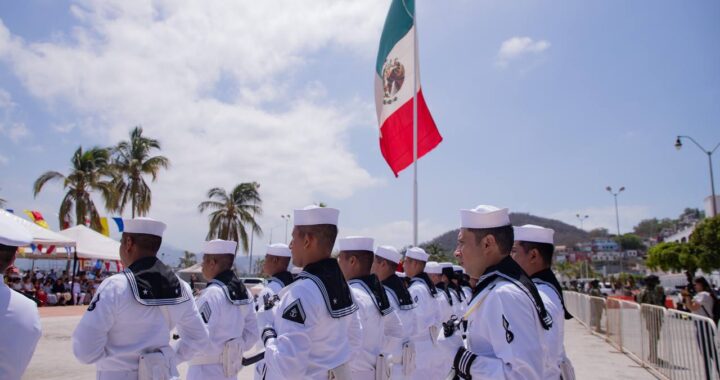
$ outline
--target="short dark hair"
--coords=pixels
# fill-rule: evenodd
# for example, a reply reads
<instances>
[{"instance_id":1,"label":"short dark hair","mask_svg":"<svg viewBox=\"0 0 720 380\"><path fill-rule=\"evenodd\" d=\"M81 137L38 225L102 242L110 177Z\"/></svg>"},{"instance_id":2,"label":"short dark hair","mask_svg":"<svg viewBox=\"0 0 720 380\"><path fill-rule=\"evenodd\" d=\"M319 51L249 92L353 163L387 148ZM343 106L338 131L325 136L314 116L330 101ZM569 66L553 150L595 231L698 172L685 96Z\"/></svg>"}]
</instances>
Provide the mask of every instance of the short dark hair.
<instances>
[{"instance_id":1,"label":"short dark hair","mask_svg":"<svg viewBox=\"0 0 720 380\"><path fill-rule=\"evenodd\" d=\"M228 268L232 268L234 262L235 256L236 255L230 254L221 254L219 255L206 255L210 257L209 258L213 259L221 265Z\"/></svg>"},{"instance_id":2,"label":"short dark hair","mask_svg":"<svg viewBox=\"0 0 720 380\"><path fill-rule=\"evenodd\" d=\"M134 244L138 246L141 251L152 253L157 253L159 250L162 243L162 238L158 236L149 234L137 233L124 233L123 236L126 236L132 240Z\"/></svg>"},{"instance_id":3,"label":"short dark hair","mask_svg":"<svg viewBox=\"0 0 720 380\"><path fill-rule=\"evenodd\" d=\"M319 225L296 226L298 234L302 236L309 234L314 236L318 241L318 246L328 252L332 252L338 232L337 226L330 224L321 224Z\"/></svg>"},{"instance_id":4,"label":"short dark hair","mask_svg":"<svg viewBox=\"0 0 720 380\"><path fill-rule=\"evenodd\" d=\"M0 274L5 272L12 262L14 260L18 247L14 246L11 246L0 244Z\"/></svg>"},{"instance_id":5,"label":"short dark hair","mask_svg":"<svg viewBox=\"0 0 720 380\"><path fill-rule=\"evenodd\" d=\"M521 241L518 243L522 246L526 253L528 253L533 249L537 249L541 256L543 261L546 266L550 266L552 263L552 259L554 251L554 245L547 243L531 242Z\"/></svg>"},{"instance_id":6,"label":"short dark hair","mask_svg":"<svg viewBox=\"0 0 720 380\"><path fill-rule=\"evenodd\" d=\"M370 251L360 250L350 250L346 251L341 251L341 254L345 254L349 257L355 257L358 261L360 265L360 271L364 273L369 273L371 269L373 261L374 254Z\"/></svg>"},{"instance_id":7,"label":"short dark hair","mask_svg":"<svg viewBox=\"0 0 720 380\"><path fill-rule=\"evenodd\" d=\"M498 227L477 229L473 228L468 228L467 230L474 234L476 242L478 245L482 239L491 234L495 239L502 254L510 254L514 241L514 231L512 225Z\"/></svg>"},{"instance_id":8,"label":"short dark hair","mask_svg":"<svg viewBox=\"0 0 720 380\"><path fill-rule=\"evenodd\" d=\"M396 268L398 264L392 261L380 256L375 255L374 258L375 261L379 263L385 262L388 266Z\"/></svg>"}]
</instances>

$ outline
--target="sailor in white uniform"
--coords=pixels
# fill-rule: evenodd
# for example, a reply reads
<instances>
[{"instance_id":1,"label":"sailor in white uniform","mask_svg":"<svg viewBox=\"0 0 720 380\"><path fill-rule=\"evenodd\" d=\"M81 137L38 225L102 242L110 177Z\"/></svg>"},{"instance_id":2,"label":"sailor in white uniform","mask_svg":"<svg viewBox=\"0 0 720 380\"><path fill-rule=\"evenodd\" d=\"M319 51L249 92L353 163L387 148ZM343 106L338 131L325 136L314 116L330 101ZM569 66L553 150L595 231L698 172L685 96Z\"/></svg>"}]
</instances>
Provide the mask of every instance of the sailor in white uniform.
<instances>
[{"instance_id":1,"label":"sailor in white uniform","mask_svg":"<svg viewBox=\"0 0 720 380\"><path fill-rule=\"evenodd\" d=\"M362 331L357 311L358 307L354 302L348 285L344 278L336 260L330 258L337 234L337 225L339 213L337 209L314 206L294 211L291 247L293 265L304 268L295 282L281 291L277 314L272 322L262 321L264 328L261 337L265 345L266 379L320 379L325 380L329 378L350 379L349 362L353 354L360 349Z\"/></svg>"},{"instance_id":2,"label":"sailor in white uniform","mask_svg":"<svg viewBox=\"0 0 720 380\"><path fill-rule=\"evenodd\" d=\"M18 247L30 245L32 241L31 233L21 225L12 221L0 220L0 304L3 310L0 314L0 379L15 380L20 380L28 365L41 335L41 326L36 303L31 300L24 295L8 287L1 275L14 263Z\"/></svg>"},{"instance_id":3,"label":"sailor in white uniform","mask_svg":"<svg viewBox=\"0 0 720 380\"><path fill-rule=\"evenodd\" d=\"M252 295L233 271L237 242L217 239L203 243L202 274L209 283L196 300L202 318L209 330L210 343L206 350L192 358L187 375L187 380L223 380L236 379L238 373L242 368L242 354L250 350L258 340L259 334ZM184 339L181 335L180 342Z\"/></svg>"},{"instance_id":4,"label":"sailor in white uniform","mask_svg":"<svg viewBox=\"0 0 720 380\"><path fill-rule=\"evenodd\" d=\"M291 255L290 250L286 244L278 243L267 246L265 259L263 263L263 274L269 276L268 282L262 288L255 297L256 309L259 315L271 314L260 318L266 320L272 320L277 310L276 306L280 299L279 294L282 289L294 282L295 276L288 271ZM262 360L256 364L254 376L256 380L262 380L265 374L265 362ZM258 342L259 349L263 348L263 341ZM260 330L264 327L259 325Z\"/></svg>"},{"instance_id":5,"label":"sailor in white uniform","mask_svg":"<svg viewBox=\"0 0 720 380\"><path fill-rule=\"evenodd\" d=\"M401 337L392 336L386 333L382 352L389 353L392 366L391 379L404 379L410 376L415 369L415 350L410 338L415 334L417 322L414 310L416 306L404 282L395 271L398 265L402 260L402 255L393 246L379 246L376 250L371 272L376 275L383 285L388 296L390 304L397 313L402 323L403 332Z\"/></svg>"},{"instance_id":6,"label":"sailor in white uniform","mask_svg":"<svg viewBox=\"0 0 720 380\"><path fill-rule=\"evenodd\" d=\"M389 353L382 351L385 336L390 336L396 339L401 339L403 335L403 327L395 309L391 305L386 292L378 277L371 273L372 266L374 259L374 242L371 237L353 236L339 239L338 244L340 251L338 258L338 263L348 283L355 302L359 307L358 311L362 327L362 343L361 350L351 359L350 364L353 380L362 380L390 379L391 364L388 360Z\"/></svg>"},{"instance_id":7,"label":"sailor in white uniform","mask_svg":"<svg viewBox=\"0 0 720 380\"><path fill-rule=\"evenodd\" d=\"M564 346L564 320L573 318L565 309L561 285L551 270L552 258L554 251L554 230L534 225L525 225L520 227L514 227L515 242L512 255L513 259L519 264L535 284L543 300L546 309L553 319L553 327L546 332L550 358L547 362L549 367L547 378L556 380L562 378L567 380L573 376L572 365L566 356Z\"/></svg>"},{"instance_id":8,"label":"sailor in white uniform","mask_svg":"<svg viewBox=\"0 0 720 380\"><path fill-rule=\"evenodd\" d=\"M436 330L439 334L442 334L443 323L449 321L453 318L457 319L455 312L456 305L446 284L443 280L442 267L439 263L432 261L428 261L425 267L425 272L437 289L435 300L437 304L437 318L435 322ZM453 353L441 350L435 351L434 358L435 362L433 370L432 378L442 378L447 375L452 366L452 359ZM435 338L440 338L440 335Z\"/></svg>"},{"instance_id":9,"label":"sailor in white uniform","mask_svg":"<svg viewBox=\"0 0 720 380\"><path fill-rule=\"evenodd\" d=\"M454 350L453 371L461 378L519 379L532 380L546 379L545 361L548 356L548 349L545 341L547 332L552 326L552 319L545 309L541 298L534 284L525 273L510 256L514 240L507 209L482 205L470 210L461 210L461 227L458 240L460 261L470 276L480 278L467 311L467 349L463 345L457 330L445 329L442 344Z\"/></svg>"},{"instance_id":10,"label":"sailor in white uniform","mask_svg":"<svg viewBox=\"0 0 720 380\"><path fill-rule=\"evenodd\" d=\"M437 369L438 355L434 352L439 331L440 312L439 303L436 299L438 292L433 283L424 271L429 256L422 248L416 247L407 248L404 264L404 269L407 276L411 278L410 282L409 291L416 305L416 326L415 333L412 338L416 353L415 360L416 369L410 377L412 379L420 379L425 380L434 374Z\"/></svg>"},{"instance_id":11,"label":"sailor in white uniform","mask_svg":"<svg viewBox=\"0 0 720 380\"><path fill-rule=\"evenodd\" d=\"M435 286L443 289L451 304L451 314L459 318L464 314L463 310L462 293L457 285L453 281L455 277L452 263L448 262L440 262L439 266L441 270L441 277L440 286Z\"/></svg>"},{"instance_id":12,"label":"sailor in white uniform","mask_svg":"<svg viewBox=\"0 0 720 380\"><path fill-rule=\"evenodd\" d=\"M88 308L73 333L72 342L73 351L77 359L84 364L96 364L98 380L133 379L146 379L154 373L160 373L167 378L178 378L176 363L188 360L197 353L204 351L209 342L207 328L199 313L189 285L177 277L171 269L156 258L165 228L164 223L148 218L137 218L124 221L124 232L121 239L120 257L127 270L106 279L101 283ZM170 347L170 333L175 327L182 339L179 343Z\"/></svg>"},{"instance_id":13,"label":"sailor in white uniform","mask_svg":"<svg viewBox=\"0 0 720 380\"><path fill-rule=\"evenodd\" d=\"M468 302L472 296L472 289L471 287L464 269L462 266L457 265L453 265L453 267L457 281L457 283L461 290L463 294L463 303L466 307Z\"/></svg>"}]
</instances>

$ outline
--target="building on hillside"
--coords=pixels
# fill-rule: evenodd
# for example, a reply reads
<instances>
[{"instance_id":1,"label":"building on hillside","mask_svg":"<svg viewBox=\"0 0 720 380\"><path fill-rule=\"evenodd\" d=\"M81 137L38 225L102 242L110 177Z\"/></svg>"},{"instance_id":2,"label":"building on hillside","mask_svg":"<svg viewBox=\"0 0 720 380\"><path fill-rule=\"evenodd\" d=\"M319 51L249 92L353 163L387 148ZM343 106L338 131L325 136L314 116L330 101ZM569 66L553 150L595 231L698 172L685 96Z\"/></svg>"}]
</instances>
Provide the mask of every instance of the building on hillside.
<instances>
[{"instance_id":1,"label":"building on hillside","mask_svg":"<svg viewBox=\"0 0 720 380\"><path fill-rule=\"evenodd\" d=\"M615 241L611 239L607 238L599 238L597 239L593 239L592 244L592 250L596 252L603 252L620 251L620 245Z\"/></svg>"}]
</instances>

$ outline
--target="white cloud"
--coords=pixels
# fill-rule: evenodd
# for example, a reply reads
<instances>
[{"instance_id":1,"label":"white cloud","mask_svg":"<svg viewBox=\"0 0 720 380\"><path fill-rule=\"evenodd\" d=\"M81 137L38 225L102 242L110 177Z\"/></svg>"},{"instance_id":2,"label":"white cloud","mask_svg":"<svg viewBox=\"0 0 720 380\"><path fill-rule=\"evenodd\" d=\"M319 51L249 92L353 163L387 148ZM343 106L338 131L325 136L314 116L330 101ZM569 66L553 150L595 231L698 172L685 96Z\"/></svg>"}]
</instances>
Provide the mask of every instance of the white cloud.
<instances>
[{"instance_id":1,"label":"white cloud","mask_svg":"<svg viewBox=\"0 0 720 380\"><path fill-rule=\"evenodd\" d=\"M23 138L29 135L29 131L24 123L14 123L9 126L5 126L4 131L7 136L15 143L17 143Z\"/></svg>"},{"instance_id":2,"label":"white cloud","mask_svg":"<svg viewBox=\"0 0 720 380\"><path fill-rule=\"evenodd\" d=\"M535 41L529 37L512 37L502 43L496 58L496 65L502 68L507 67L511 61L516 60L524 56L535 54L539 54L546 50L551 46L550 42L543 40Z\"/></svg>"},{"instance_id":3,"label":"white cloud","mask_svg":"<svg viewBox=\"0 0 720 380\"><path fill-rule=\"evenodd\" d=\"M594 207L577 210L563 210L548 214L547 217L560 220L573 226L580 227L580 222L576 215L588 215L589 217L583 221L583 228L588 231L595 228L607 228L609 232L615 234L617 231L617 227L615 209L612 205L608 207ZM652 217L650 211L650 207L639 205L621 205L617 208L620 221L620 227L621 233L632 232L634 226L638 224L641 220Z\"/></svg>"},{"instance_id":4,"label":"white cloud","mask_svg":"<svg viewBox=\"0 0 720 380\"><path fill-rule=\"evenodd\" d=\"M77 126L85 133L103 137L109 144L125 138L133 125L143 125L147 135L159 139L173 166L153 186L153 216L178 222L168 228L169 237L184 244L203 239L206 232L206 217L198 214L196 207L210 187L230 187L245 181L260 181L267 216L279 215L317 199L344 198L378 182L359 165L347 148L347 130L371 120L354 99L331 99L321 81L302 81L302 70L312 62L312 54L330 48L370 57L374 55L387 4L381 0L240 2L111 1L99 2L81 0L70 6L79 22L70 34L49 42L27 42L13 35L0 22L0 58L7 61L30 93L60 111L68 106L81 122L55 125L54 129L63 133Z\"/></svg>"},{"instance_id":5,"label":"white cloud","mask_svg":"<svg viewBox=\"0 0 720 380\"><path fill-rule=\"evenodd\" d=\"M0 166L4 166L8 164L9 163L9 159L1 154L0 155Z\"/></svg>"}]
</instances>

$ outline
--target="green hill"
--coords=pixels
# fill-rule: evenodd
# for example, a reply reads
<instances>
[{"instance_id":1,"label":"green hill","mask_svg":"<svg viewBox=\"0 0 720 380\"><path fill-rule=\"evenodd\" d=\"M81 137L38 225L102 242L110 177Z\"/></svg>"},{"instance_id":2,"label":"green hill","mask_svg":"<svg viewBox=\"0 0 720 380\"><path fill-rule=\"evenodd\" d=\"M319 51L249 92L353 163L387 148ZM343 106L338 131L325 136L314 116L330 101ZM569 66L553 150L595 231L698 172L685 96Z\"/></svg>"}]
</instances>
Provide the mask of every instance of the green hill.
<instances>
[{"instance_id":1,"label":"green hill","mask_svg":"<svg viewBox=\"0 0 720 380\"><path fill-rule=\"evenodd\" d=\"M525 213L511 213L510 218L512 225L519 226L529 224L539 225L545 227L555 230L555 241L556 245L562 245L571 246L577 243L590 240L588 232L577 228L560 221L541 217ZM457 242L458 229L447 232L425 243L420 245L426 247L432 245L438 246L445 255L451 255L456 248Z\"/></svg>"}]
</instances>

